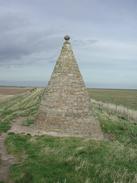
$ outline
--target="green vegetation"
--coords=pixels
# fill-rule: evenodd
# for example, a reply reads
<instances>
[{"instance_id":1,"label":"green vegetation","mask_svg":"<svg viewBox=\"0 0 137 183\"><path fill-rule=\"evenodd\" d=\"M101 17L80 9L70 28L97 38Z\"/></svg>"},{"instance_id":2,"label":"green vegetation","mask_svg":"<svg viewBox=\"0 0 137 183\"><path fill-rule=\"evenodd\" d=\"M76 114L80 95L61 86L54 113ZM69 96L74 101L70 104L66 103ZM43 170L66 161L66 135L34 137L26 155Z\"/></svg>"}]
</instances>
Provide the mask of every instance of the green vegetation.
<instances>
[{"instance_id":1,"label":"green vegetation","mask_svg":"<svg viewBox=\"0 0 137 183\"><path fill-rule=\"evenodd\" d=\"M34 120L36 119L28 118L26 119L22 122L22 125L26 126L30 126L30 125L34 124Z\"/></svg>"},{"instance_id":2,"label":"green vegetation","mask_svg":"<svg viewBox=\"0 0 137 183\"><path fill-rule=\"evenodd\" d=\"M89 89L89 93L92 98L96 100L105 102L117 104L118 105L122 105L128 108L130 108L136 110L137 110L137 90L124 90L116 89L118 90L110 89Z\"/></svg>"},{"instance_id":3,"label":"green vegetation","mask_svg":"<svg viewBox=\"0 0 137 183\"><path fill-rule=\"evenodd\" d=\"M104 133L109 139L109 140L113 140L118 141L124 145L127 146L129 146L137 148L137 123L134 123L129 121L125 118L124 120L123 116L121 119L121 116L117 116L113 114L107 113L107 112L105 109L104 111L100 109L94 107L93 109L95 117L100 121L101 127Z\"/></svg>"},{"instance_id":4,"label":"green vegetation","mask_svg":"<svg viewBox=\"0 0 137 183\"><path fill-rule=\"evenodd\" d=\"M28 118L24 121L24 125L28 125L33 123L33 121L35 118L37 114L38 109L41 97L43 90L39 89L35 89L30 92L25 92L27 93L20 94L2 103L0 103L0 132L5 132L9 130L14 119L15 119L18 117L24 117Z\"/></svg>"}]
</instances>

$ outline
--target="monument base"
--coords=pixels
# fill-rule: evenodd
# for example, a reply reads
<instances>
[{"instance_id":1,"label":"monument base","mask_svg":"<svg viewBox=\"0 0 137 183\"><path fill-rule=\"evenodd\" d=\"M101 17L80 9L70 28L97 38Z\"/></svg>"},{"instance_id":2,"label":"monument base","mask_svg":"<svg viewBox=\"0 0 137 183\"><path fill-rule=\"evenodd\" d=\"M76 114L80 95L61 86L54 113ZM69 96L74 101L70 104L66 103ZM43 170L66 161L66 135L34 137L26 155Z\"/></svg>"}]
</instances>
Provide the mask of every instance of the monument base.
<instances>
[{"instance_id":1,"label":"monument base","mask_svg":"<svg viewBox=\"0 0 137 183\"><path fill-rule=\"evenodd\" d=\"M99 140L102 140L103 138L103 134L101 130L99 122L92 116L89 115L88 117L84 118L74 118L69 117L65 118L53 117L46 117L44 113L40 113L36 121L36 128L40 130L38 131L44 131L52 134L52 133L57 135L58 136L78 136L87 137Z\"/></svg>"}]
</instances>

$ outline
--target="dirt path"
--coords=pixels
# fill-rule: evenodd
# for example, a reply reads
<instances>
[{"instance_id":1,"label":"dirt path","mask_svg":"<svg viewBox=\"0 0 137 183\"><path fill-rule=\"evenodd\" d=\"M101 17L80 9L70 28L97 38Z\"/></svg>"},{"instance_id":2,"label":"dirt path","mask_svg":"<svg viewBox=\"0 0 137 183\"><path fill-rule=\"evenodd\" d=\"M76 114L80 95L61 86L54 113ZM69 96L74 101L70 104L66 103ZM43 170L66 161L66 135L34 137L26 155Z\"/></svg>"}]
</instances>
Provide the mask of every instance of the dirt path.
<instances>
[{"instance_id":1,"label":"dirt path","mask_svg":"<svg viewBox=\"0 0 137 183\"><path fill-rule=\"evenodd\" d=\"M7 183L12 183L11 179L10 181L9 178L9 167L14 163L15 163L16 160L15 159L13 156L8 154L4 143L6 138L6 134L2 134L1 136L0 134L0 181L3 181Z\"/></svg>"}]
</instances>

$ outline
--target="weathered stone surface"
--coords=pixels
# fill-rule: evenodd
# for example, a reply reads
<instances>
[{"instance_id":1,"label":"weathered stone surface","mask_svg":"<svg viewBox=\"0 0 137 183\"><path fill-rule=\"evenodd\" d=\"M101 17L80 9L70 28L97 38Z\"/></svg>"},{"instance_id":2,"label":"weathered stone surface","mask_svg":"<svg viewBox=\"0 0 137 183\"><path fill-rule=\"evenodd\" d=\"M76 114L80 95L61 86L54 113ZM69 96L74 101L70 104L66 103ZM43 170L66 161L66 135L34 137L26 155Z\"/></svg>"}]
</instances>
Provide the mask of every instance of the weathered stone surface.
<instances>
[{"instance_id":1,"label":"weathered stone surface","mask_svg":"<svg viewBox=\"0 0 137 183\"><path fill-rule=\"evenodd\" d=\"M38 116L37 123L38 128L53 131L60 131L73 134L77 133L90 134L94 134L93 129L100 130L99 124L90 118L90 101L89 96L87 91L82 77L77 63L74 56L68 37L64 43L59 57L54 68L52 75L44 94L41 103Z\"/></svg>"}]
</instances>

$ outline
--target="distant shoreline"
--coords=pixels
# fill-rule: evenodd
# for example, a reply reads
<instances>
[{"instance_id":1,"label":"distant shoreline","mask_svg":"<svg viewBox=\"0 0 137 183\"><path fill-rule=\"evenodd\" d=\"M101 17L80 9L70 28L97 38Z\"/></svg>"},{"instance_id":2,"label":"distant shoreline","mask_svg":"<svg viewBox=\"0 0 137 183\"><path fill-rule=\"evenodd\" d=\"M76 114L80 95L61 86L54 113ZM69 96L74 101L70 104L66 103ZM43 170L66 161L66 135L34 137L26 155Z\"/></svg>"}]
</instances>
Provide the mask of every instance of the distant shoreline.
<instances>
[{"instance_id":1,"label":"distant shoreline","mask_svg":"<svg viewBox=\"0 0 137 183\"><path fill-rule=\"evenodd\" d=\"M21 86L17 85L0 85L0 88L46 88L46 86L30 86L32 85L28 86L30 85L25 86L24 84L24 86L20 85ZM86 87L89 89L96 90L132 90L137 91L137 89L133 89L135 88L131 89L133 88L123 88L125 89L121 88L96 88L92 87L94 88L90 87Z\"/></svg>"}]
</instances>

